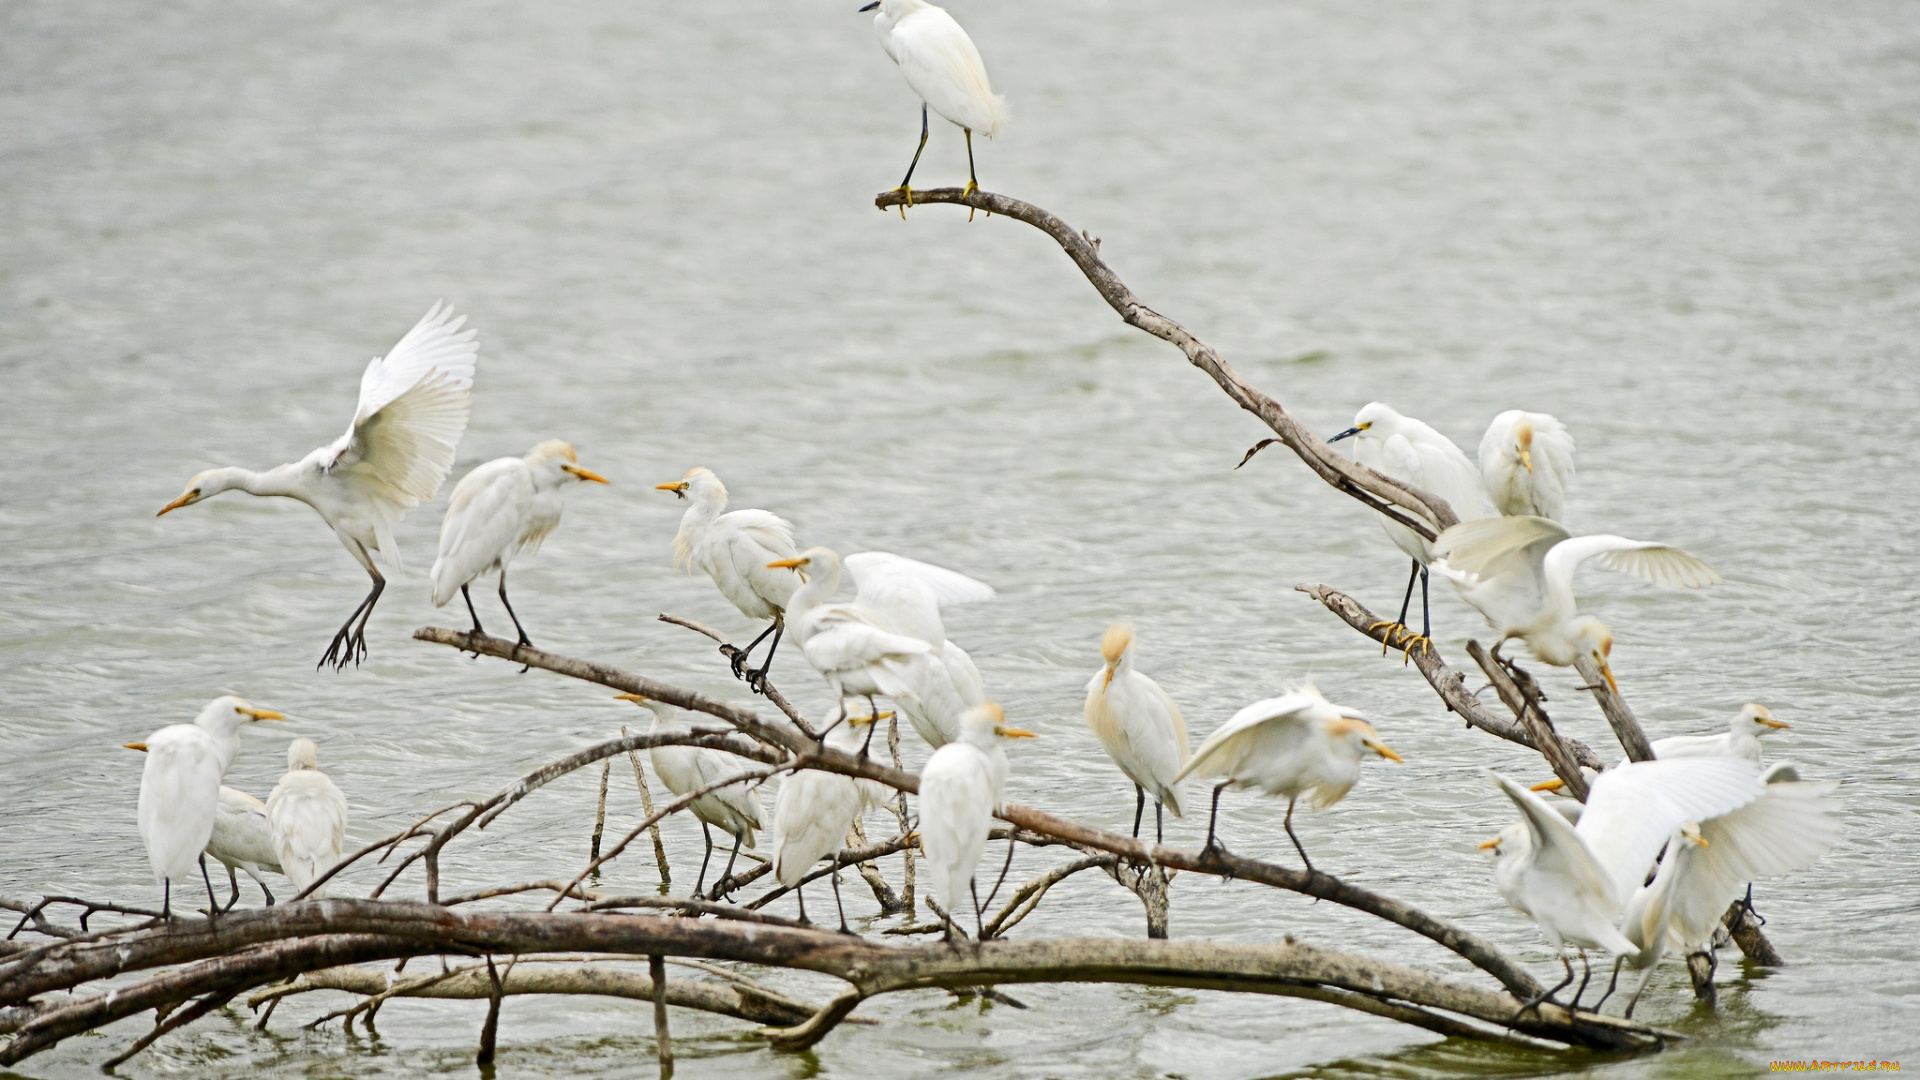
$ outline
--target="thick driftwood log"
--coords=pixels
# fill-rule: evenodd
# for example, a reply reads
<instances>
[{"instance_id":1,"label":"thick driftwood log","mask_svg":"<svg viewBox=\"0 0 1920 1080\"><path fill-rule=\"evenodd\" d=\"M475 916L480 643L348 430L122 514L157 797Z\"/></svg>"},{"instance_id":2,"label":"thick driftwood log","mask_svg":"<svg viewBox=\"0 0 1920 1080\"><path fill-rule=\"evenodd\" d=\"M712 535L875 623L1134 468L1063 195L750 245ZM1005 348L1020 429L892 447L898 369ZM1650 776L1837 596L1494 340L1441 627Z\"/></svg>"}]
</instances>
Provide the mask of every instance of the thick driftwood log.
<instances>
[{"instance_id":1,"label":"thick driftwood log","mask_svg":"<svg viewBox=\"0 0 1920 1080\"><path fill-rule=\"evenodd\" d=\"M1528 998L1542 990L1537 980L1486 940L1414 907L1348 883L1324 872L1299 871L1217 850L1205 853L1172 848L1082 825L1010 802L997 815L1014 826L1087 848L1111 852L1136 862L1254 881L1349 906L1391 921L1441 944L1496 978L1511 992ZM698 699L701 706L719 705L728 711L711 713L729 719L740 710L611 667L551 654L499 638L435 628L416 630L415 637L615 687L645 684L687 699ZM795 754L809 767L875 780L902 791L918 793L918 777L868 757L861 758L809 741L795 729L767 727L749 712L740 722L757 725L776 737L790 741Z\"/></svg>"},{"instance_id":2,"label":"thick driftwood log","mask_svg":"<svg viewBox=\"0 0 1920 1080\"><path fill-rule=\"evenodd\" d=\"M185 965L107 994L78 1000L29 1020L0 1052L0 1065L13 1063L72 1034L156 1007L211 993L241 991L307 971L408 955L459 954L503 956L571 952L727 960L813 971L844 979L854 988L798 1027L823 1032L866 996L915 988L980 986L1007 982L1114 981L1286 994L1303 987L1356 994L1417 1009L1453 1013L1551 1041L1590 1047L1643 1048L1659 1044L1668 1034L1644 1025L1545 1005L1519 1017L1516 997L1338 951L1290 942L1284 945L1227 945L1187 942L1090 940L964 943L891 948L828 930L653 916L558 912L480 912L412 902L327 899L233 913L213 932L204 927L152 931L112 947L94 942L63 948L44 965L66 985L161 964ZM802 1032L787 1032L781 1040L790 1043Z\"/></svg>"},{"instance_id":3,"label":"thick driftwood log","mask_svg":"<svg viewBox=\"0 0 1920 1080\"><path fill-rule=\"evenodd\" d=\"M1429 539L1459 520L1444 499L1378 473L1334 451L1323 439L1299 423L1274 399L1249 385L1211 348L1178 323L1146 307L1101 259L1096 241L1049 212L1025 202L978 189L969 193L959 187L912 191L913 203L948 203L968 206L1023 221L1053 238L1110 306L1130 325L1177 346L1192 364L1208 374L1234 402L1260 419L1325 482ZM904 204L906 197L895 190L876 196L875 205L882 209Z\"/></svg>"}]
</instances>

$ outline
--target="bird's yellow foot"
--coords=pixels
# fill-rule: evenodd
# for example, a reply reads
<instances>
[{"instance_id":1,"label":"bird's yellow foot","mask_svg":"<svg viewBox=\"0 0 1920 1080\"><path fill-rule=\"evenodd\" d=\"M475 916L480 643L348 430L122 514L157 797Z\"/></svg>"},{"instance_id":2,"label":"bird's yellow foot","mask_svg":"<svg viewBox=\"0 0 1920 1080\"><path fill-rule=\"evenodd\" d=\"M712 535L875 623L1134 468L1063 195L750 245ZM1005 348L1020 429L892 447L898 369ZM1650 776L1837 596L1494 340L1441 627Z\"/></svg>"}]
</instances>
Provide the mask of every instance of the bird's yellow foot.
<instances>
[{"instance_id":1,"label":"bird's yellow foot","mask_svg":"<svg viewBox=\"0 0 1920 1080\"><path fill-rule=\"evenodd\" d=\"M1388 630L1383 639L1382 657L1386 655L1387 650L1398 645L1402 635L1411 633L1409 628L1396 621L1377 621L1369 625L1367 632L1371 635L1383 629Z\"/></svg>"},{"instance_id":2,"label":"bird's yellow foot","mask_svg":"<svg viewBox=\"0 0 1920 1080\"><path fill-rule=\"evenodd\" d=\"M1412 633L1409 629L1400 643L1403 647L1403 665L1410 661L1411 652L1416 648L1423 649L1430 657L1432 653L1431 639L1424 635Z\"/></svg>"},{"instance_id":3,"label":"bird's yellow foot","mask_svg":"<svg viewBox=\"0 0 1920 1080\"><path fill-rule=\"evenodd\" d=\"M897 205L901 218L905 220L905 207L913 205L912 190L909 185L903 184L894 190L903 197L903 202Z\"/></svg>"},{"instance_id":4,"label":"bird's yellow foot","mask_svg":"<svg viewBox=\"0 0 1920 1080\"><path fill-rule=\"evenodd\" d=\"M976 182L970 178L963 191L963 197L970 198L972 194L979 190ZM970 204L969 213L969 221L971 222L974 218L974 209Z\"/></svg>"}]
</instances>

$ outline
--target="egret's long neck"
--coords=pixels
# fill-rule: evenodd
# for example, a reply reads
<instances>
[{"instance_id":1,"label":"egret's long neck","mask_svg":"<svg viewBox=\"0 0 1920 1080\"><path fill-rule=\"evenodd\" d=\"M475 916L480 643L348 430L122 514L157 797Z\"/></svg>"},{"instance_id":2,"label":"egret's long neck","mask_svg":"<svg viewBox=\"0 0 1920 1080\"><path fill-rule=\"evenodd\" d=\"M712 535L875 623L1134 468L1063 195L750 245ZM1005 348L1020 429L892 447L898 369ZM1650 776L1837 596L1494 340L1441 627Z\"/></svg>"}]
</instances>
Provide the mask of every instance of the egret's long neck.
<instances>
[{"instance_id":1,"label":"egret's long neck","mask_svg":"<svg viewBox=\"0 0 1920 1080\"><path fill-rule=\"evenodd\" d=\"M683 566L690 560L694 546L724 509L726 504L726 496L702 490L697 490L689 494L689 506L683 514L674 540L675 560L676 566Z\"/></svg>"},{"instance_id":2,"label":"egret's long neck","mask_svg":"<svg viewBox=\"0 0 1920 1080\"><path fill-rule=\"evenodd\" d=\"M201 484L203 496L209 496L228 490L238 490L258 496L277 496L305 498L297 483L300 468L297 462L260 472L240 467L230 467L211 470L205 474Z\"/></svg>"},{"instance_id":3,"label":"egret's long neck","mask_svg":"<svg viewBox=\"0 0 1920 1080\"><path fill-rule=\"evenodd\" d=\"M792 595L786 607L787 615L791 617L826 602L838 588L841 566L836 562L820 562L808 566L809 575L805 581Z\"/></svg>"}]
</instances>

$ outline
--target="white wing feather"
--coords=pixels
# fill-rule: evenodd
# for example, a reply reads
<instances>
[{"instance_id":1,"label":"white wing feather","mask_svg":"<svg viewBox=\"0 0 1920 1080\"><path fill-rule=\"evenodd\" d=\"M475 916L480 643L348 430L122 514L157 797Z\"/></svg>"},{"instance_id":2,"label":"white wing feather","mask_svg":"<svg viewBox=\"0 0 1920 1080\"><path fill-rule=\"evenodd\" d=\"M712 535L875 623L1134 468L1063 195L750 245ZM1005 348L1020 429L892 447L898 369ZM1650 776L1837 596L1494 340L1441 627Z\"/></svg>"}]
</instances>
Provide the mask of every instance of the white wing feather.
<instances>
[{"instance_id":1,"label":"white wing feather","mask_svg":"<svg viewBox=\"0 0 1920 1080\"><path fill-rule=\"evenodd\" d=\"M1257 743L1276 738L1298 741L1310 734L1309 713L1323 702L1315 696L1296 692L1253 703L1240 710L1205 740L1173 779L1176 784L1190 775L1229 777L1239 771Z\"/></svg>"},{"instance_id":2,"label":"white wing feather","mask_svg":"<svg viewBox=\"0 0 1920 1080\"><path fill-rule=\"evenodd\" d=\"M453 465L455 449L467 423L471 387L478 350L476 331L459 332L465 317L455 317L451 309L437 302L385 357L374 359L363 374L359 403L348 431L331 445L321 463L331 472L343 471L377 498L396 506L396 514L433 497Z\"/></svg>"},{"instance_id":3,"label":"white wing feather","mask_svg":"<svg viewBox=\"0 0 1920 1080\"><path fill-rule=\"evenodd\" d=\"M961 127L992 138L1006 122L1005 101L993 93L983 61L971 38L943 8L928 5L902 18L894 27L890 42L883 39L883 45L900 67L910 87L938 114Z\"/></svg>"},{"instance_id":4,"label":"white wing feather","mask_svg":"<svg viewBox=\"0 0 1920 1080\"><path fill-rule=\"evenodd\" d=\"M1749 882L1802 870L1823 856L1840 835L1839 802L1834 797L1837 781L1815 782L1783 782L1764 785L1754 801L1734 811L1700 822L1700 831L1708 846L1687 850L1686 873L1668 901L1673 930L1683 948L1709 940L1727 908Z\"/></svg>"},{"instance_id":5,"label":"white wing feather","mask_svg":"<svg viewBox=\"0 0 1920 1080\"><path fill-rule=\"evenodd\" d=\"M281 867L297 889L303 889L338 861L343 846L348 806L341 792L325 774L304 769L285 775L268 800L268 817ZM325 897L324 887L313 894L314 898Z\"/></svg>"},{"instance_id":6,"label":"white wing feather","mask_svg":"<svg viewBox=\"0 0 1920 1080\"><path fill-rule=\"evenodd\" d=\"M1641 885L1660 850L1683 823L1700 822L1735 810L1754 801L1763 790L1757 765L1737 758L1685 758L1676 760L1635 762L1603 772L1594 780L1577 829L1615 888L1616 902L1623 905Z\"/></svg>"},{"instance_id":7,"label":"white wing feather","mask_svg":"<svg viewBox=\"0 0 1920 1080\"><path fill-rule=\"evenodd\" d=\"M1683 550L1659 543L1634 540L1618 536L1601 534L1572 538L1557 545L1547 554L1548 574L1554 574L1563 566L1570 577L1573 567L1589 559L1597 559L1602 566L1631 574L1651 583L1670 588L1697 588L1719 583L1724 579L1708 564Z\"/></svg>"},{"instance_id":8,"label":"white wing feather","mask_svg":"<svg viewBox=\"0 0 1920 1080\"><path fill-rule=\"evenodd\" d=\"M198 874L194 865L211 837L218 803L218 792L223 773L210 737L193 725L169 725L149 737L137 809L137 825L146 844L157 884L170 878L184 882Z\"/></svg>"},{"instance_id":9,"label":"white wing feather","mask_svg":"<svg viewBox=\"0 0 1920 1080\"><path fill-rule=\"evenodd\" d=\"M521 458L508 457L487 462L470 471L454 489L442 527L438 556L430 572L433 604L443 606L466 584L495 564L518 538L518 530L535 493L531 477Z\"/></svg>"},{"instance_id":10,"label":"white wing feather","mask_svg":"<svg viewBox=\"0 0 1920 1080\"><path fill-rule=\"evenodd\" d=\"M916 637L936 647L946 638L942 612L946 606L990 600L996 595L991 586L965 575L938 566L884 552L860 552L845 557L842 568L854 579L857 603L877 614L891 630Z\"/></svg>"}]
</instances>

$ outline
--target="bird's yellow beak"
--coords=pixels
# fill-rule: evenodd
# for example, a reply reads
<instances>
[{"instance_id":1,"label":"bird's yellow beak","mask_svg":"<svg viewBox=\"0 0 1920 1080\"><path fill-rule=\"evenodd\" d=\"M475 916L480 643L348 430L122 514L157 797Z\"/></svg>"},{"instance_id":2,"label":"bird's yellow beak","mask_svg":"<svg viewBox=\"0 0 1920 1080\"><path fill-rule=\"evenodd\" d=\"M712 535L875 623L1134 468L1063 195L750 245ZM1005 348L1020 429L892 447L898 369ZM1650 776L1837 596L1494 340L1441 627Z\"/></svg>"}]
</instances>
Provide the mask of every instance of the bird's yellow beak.
<instances>
[{"instance_id":1,"label":"bird's yellow beak","mask_svg":"<svg viewBox=\"0 0 1920 1080\"><path fill-rule=\"evenodd\" d=\"M238 711L250 716L254 721L285 721L284 715L275 711L250 707L241 707Z\"/></svg>"},{"instance_id":2,"label":"bird's yellow beak","mask_svg":"<svg viewBox=\"0 0 1920 1080\"><path fill-rule=\"evenodd\" d=\"M1534 792L1556 792L1562 790L1565 786L1564 779L1556 778L1530 786L1528 790Z\"/></svg>"},{"instance_id":3,"label":"bird's yellow beak","mask_svg":"<svg viewBox=\"0 0 1920 1080\"><path fill-rule=\"evenodd\" d=\"M610 485L610 481L598 474L576 465L563 465L561 470L574 476L583 481L590 481Z\"/></svg>"},{"instance_id":4,"label":"bird's yellow beak","mask_svg":"<svg viewBox=\"0 0 1920 1080\"><path fill-rule=\"evenodd\" d=\"M200 488L194 488L183 494L165 506L155 516L163 516L173 510L189 504L199 496Z\"/></svg>"},{"instance_id":5,"label":"bird's yellow beak","mask_svg":"<svg viewBox=\"0 0 1920 1080\"><path fill-rule=\"evenodd\" d=\"M1497 836L1477 844L1477 850L1497 849L1501 845L1502 839Z\"/></svg>"},{"instance_id":6,"label":"bird's yellow beak","mask_svg":"<svg viewBox=\"0 0 1920 1080\"><path fill-rule=\"evenodd\" d=\"M1404 763L1402 758L1385 744L1373 739L1363 739L1363 744L1383 758L1399 763Z\"/></svg>"},{"instance_id":7,"label":"bird's yellow beak","mask_svg":"<svg viewBox=\"0 0 1920 1080\"><path fill-rule=\"evenodd\" d=\"M655 485L655 490L671 491L678 497L684 498L686 490L691 486L685 481L680 481L676 482L663 483Z\"/></svg>"},{"instance_id":8,"label":"bird's yellow beak","mask_svg":"<svg viewBox=\"0 0 1920 1080\"><path fill-rule=\"evenodd\" d=\"M1011 738L1038 738L1037 734L1027 730L1000 725L996 725L994 729L996 735Z\"/></svg>"},{"instance_id":9,"label":"bird's yellow beak","mask_svg":"<svg viewBox=\"0 0 1920 1080\"><path fill-rule=\"evenodd\" d=\"M1615 695L1619 695L1619 691L1616 679L1607 660L1603 659L1600 664L1601 673L1612 690Z\"/></svg>"},{"instance_id":10,"label":"bird's yellow beak","mask_svg":"<svg viewBox=\"0 0 1920 1080\"><path fill-rule=\"evenodd\" d=\"M1110 685L1115 673L1114 667L1111 663L1105 666L1102 687L1103 691Z\"/></svg>"},{"instance_id":11,"label":"bird's yellow beak","mask_svg":"<svg viewBox=\"0 0 1920 1080\"><path fill-rule=\"evenodd\" d=\"M623 693L616 696L615 700L625 700L633 702L637 705L645 704L648 699L642 695L633 693Z\"/></svg>"},{"instance_id":12,"label":"bird's yellow beak","mask_svg":"<svg viewBox=\"0 0 1920 1080\"><path fill-rule=\"evenodd\" d=\"M1783 730L1791 729L1791 725L1785 722L1776 720L1769 717L1759 717L1758 720L1761 724L1769 728Z\"/></svg>"},{"instance_id":13,"label":"bird's yellow beak","mask_svg":"<svg viewBox=\"0 0 1920 1080\"><path fill-rule=\"evenodd\" d=\"M1703 848L1710 846L1708 841L1702 836L1698 822L1687 822L1681 826L1680 831L1683 836Z\"/></svg>"},{"instance_id":14,"label":"bird's yellow beak","mask_svg":"<svg viewBox=\"0 0 1920 1080\"><path fill-rule=\"evenodd\" d=\"M125 748L144 752L148 752L148 745L143 742L133 742L131 743L123 744Z\"/></svg>"},{"instance_id":15,"label":"bird's yellow beak","mask_svg":"<svg viewBox=\"0 0 1920 1080\"><path fill-rule=\"evenodd\" d=\"M779 568L796 569L807 564L808 560L804 557L796 558L775 561L767 564L767 568Z\"/></svg>"},{"instance_id":16,"label":"bird's yellow beak","mask_svg":"<svg viewBox=\"0 0 1920 1080\"><path fill-rule=\"evenodd\" d=\"M1518 452L1519 459L1524 467L1531 473L1533 467L1531 461L1531 456L1530 449L1525 447L1521 447Z\"/></svg>"},{"instance_id":17,"label":"bird's yellow beak","mask_svg":"<svg viewBox=\"0 0 1920 1080\"><path fill-rule=\"evenodd\" d=\"M846 722L851 726L862 726L890 720L895 715L893 711L889 710L880 712L876 715L872 714L861 716L853 716L848 718Z\"/></svg>"}]
</instances>

